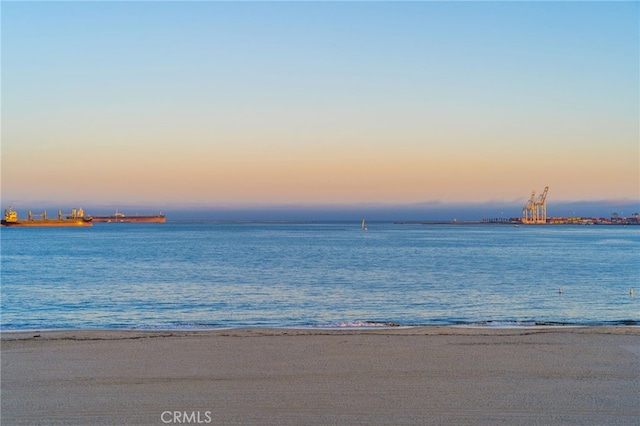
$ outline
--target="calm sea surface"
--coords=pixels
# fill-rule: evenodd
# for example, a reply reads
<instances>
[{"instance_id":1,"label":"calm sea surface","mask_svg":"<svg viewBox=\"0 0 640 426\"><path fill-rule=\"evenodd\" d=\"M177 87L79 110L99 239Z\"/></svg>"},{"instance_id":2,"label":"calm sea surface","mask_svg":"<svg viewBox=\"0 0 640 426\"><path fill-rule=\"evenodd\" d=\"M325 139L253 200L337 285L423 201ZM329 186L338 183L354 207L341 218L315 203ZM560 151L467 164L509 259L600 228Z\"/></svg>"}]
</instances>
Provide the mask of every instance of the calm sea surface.
<instances>
[{"instance_id":1,"label":"calm sea surface","mask_svg":"<svg viewBox=\"0 0 640 426\"><path fill-rule=\"evenodd\" d=\"M164 224L97 224L88 228L1 228L1 329L166 328L188 329L249 326L310 327L371 326L390 324L411 325L454 325L615 324L640 325L640 226L538 226L480 225L403 225L388 223L369 223L369 231L361 231L359 223L241 223L171 222Z\"/></svg>"}]
</instances>

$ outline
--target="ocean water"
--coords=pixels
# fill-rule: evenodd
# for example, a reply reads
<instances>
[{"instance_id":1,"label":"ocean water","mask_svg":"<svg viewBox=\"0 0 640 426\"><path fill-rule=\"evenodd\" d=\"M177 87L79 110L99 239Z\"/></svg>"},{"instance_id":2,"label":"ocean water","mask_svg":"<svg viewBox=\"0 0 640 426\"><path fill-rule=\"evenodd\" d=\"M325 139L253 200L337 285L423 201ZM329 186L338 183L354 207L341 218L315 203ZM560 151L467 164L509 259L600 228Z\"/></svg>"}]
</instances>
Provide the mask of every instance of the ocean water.
<instances>
[{"instance_id":1,"label":"ocean water","mask_svg":"<svg viewBox=\"0 0 640 426\"><path fill-rule=\"evenodd\" d=\"M370 223L366 232L356 223L170 222L163 224L97 224L89 228L3 228L1 232L1 330L64 329L191 329L252 326L299 327L358 327L394 325L434 325L523 326L542 324L608 325L613 324L640 325L640 226L568 226L434 225Z\"/></svg>"}]
</instances>

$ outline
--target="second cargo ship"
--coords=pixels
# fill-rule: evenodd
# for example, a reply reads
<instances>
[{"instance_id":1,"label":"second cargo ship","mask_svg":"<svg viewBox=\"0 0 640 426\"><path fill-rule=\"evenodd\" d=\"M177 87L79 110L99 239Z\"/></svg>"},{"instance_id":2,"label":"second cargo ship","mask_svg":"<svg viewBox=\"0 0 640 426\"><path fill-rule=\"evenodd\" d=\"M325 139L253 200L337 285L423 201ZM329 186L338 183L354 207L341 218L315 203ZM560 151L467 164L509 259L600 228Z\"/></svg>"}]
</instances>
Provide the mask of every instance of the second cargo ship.
<instances>
[{"instance_id":1,"label":"second cargo ship","mask_svg":"<svg viewBox=\"0 0 640 426\"><path fill-rule=\"evenodd\" d=\"M92 216L93 222L110 223L166 223L166 218L164 214L152 215L140 215L128 216L123 213L116 211L114 215L102 216Z\"/></svg>"}]
</instances>

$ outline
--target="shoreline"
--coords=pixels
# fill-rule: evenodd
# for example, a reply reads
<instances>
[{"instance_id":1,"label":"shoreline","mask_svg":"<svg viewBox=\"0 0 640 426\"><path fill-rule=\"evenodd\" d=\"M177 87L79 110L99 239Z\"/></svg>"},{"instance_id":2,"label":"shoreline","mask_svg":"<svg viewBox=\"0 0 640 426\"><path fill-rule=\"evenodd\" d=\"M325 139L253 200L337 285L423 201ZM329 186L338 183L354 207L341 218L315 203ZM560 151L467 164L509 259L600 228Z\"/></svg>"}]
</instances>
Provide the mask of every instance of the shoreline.
<instances>
[{"instance_id":1,"label":"shoreline","mask_svg":"<svg viewBox=\"0 0 640 426\"><path fill-rule=\"evenodd\" d=\"M202 328L79 328L61 328L47 329L41 328L9 330L0 330L0 341L30 339L32 334L39 334L47 337L71 334L76 335L124 335L137 333L141 335L157 333L188 334L226 335L230 332L250 333L277 334L289 332L299 332L303 334L324 334L328 332L336 332L386 334L411 334L428 335L435 333L440 334L446 330L459 330L462 335L466 329L471 335L478 331L506 331L539 330L558 331L580 329L585 329L591 332L603 331L610 334L616 330L624 330L633 333L635 329L640 335L640 325L613 324L615 325L562 324L506 325L478 324L424 325L376 325L367 326L237 326Z\"/></svg>"},{"instance_id":2,"label":"shoreline","mask_svg":"<svg viewBox=\"0 0 640 426\"><path fill-rule=\"evenodd\" d=\"M0 333L2 372L2 424L150 424L195 423L199 415L202 424L258 424L262 425L381 424L636 424L640 414L637 397L640 391L640 326L476 327L429 326L423 327L363 327L344 329L238 328L211 330L74 330Z\"/></svg>"},{"instance_id":3,"label":"shoreline","mask_svg":"<svg viewBox=\"0 0 640 426\"><path fill-rule=\"evenodd\" d=\"M360 331L365 332L379 330L447 329L494 330L503 330L542 329L557 330L579 328L596 329L614 329L619 328L640 329L640 323L635 324L616 323L612 324L546 323L542 322L538 323L525 321L515 323L498 321L490 321L486 323L451 324L425 325L414 325L375 323L368 325L323 326L307 325L279 326L236 326L214 327L165 327L95 328L42 328L20 329L0 329L0 340L14 340L10 337L22 334L26 336L31 334L72 333L152 333L156 332L167 333L206 333L227 332L231 330L257 330L270 332L280 330L284 331L291 330L307 331L311 332L318 331Z\"/></svg>"}]
</instances>

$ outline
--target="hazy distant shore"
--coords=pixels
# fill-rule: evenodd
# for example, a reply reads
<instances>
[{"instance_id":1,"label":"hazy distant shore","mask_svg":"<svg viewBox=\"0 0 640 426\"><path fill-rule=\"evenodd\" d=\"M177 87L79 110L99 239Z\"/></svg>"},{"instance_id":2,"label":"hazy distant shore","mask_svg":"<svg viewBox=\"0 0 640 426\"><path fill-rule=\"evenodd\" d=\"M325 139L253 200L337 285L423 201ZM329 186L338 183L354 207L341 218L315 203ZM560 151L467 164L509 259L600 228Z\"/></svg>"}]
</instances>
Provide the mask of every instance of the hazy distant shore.
<instances>
[{"instance_id":1,"label":"hazy distant shore","mask_svg":"<svg viewBox=\"0 0 640 426\"><path fill-rule=\"evenodd\" d=\"M636 424L640 411L637 400L640 389L640 327L442 327L408 327L331 329L246 328L202 331L91 330L2 333L2 424L173 424L178 423L253 424Z\"/></svg>"}]
</instances>

